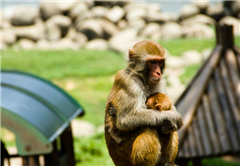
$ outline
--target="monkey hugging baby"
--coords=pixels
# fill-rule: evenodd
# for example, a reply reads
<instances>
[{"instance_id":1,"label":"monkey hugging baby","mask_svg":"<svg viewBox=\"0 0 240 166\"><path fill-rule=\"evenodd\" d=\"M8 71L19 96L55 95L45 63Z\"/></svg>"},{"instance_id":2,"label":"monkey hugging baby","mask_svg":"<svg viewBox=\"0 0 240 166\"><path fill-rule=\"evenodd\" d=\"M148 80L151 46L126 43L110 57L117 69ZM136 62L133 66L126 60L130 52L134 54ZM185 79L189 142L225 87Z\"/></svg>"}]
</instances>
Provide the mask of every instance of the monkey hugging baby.
<instances>
[{"instance_id":1,"label":"monkey hugging baby","mask_svg":"<svg viewBox=\"0 0 240 166\"><path fill-rule=\"evenodd\" d=\"M129 60L127 68L119 71L116 75L113 85L107 100L105 114L105 138L109 153L113 161L116 166L175 166L174 161L176 157L178 148L178 136L176 131L181 128L183 124L181 116L176 110L171 101L165 94L165 80L163 77L165 66L165 51L163 47L157 43L149 40L145 40L135 44L132 49L129 49Z\"/></svg>"}]
</instances>

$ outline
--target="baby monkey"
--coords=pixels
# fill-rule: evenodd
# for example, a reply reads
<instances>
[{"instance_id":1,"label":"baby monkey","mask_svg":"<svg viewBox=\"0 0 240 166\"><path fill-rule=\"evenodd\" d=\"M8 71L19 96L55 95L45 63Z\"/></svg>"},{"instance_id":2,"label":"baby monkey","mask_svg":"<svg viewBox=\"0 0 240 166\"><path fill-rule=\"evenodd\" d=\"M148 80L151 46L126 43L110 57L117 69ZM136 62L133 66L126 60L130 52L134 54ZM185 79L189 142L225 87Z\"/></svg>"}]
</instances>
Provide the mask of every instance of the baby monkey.
<instances>
[{"instance_id":1,"label":"baby monkey","mask_svg":"<svg viewBox=\"0 0 240 166\"><path fill-rule=\"evenodd\" d=\"M170 133L164 134L160 132L158 132L161 145L162 149L161 148L161 153L164 157L165 154L168 154L168 156L162 158L166 159L166 161L173 163L176 157L178 149L178 135L176 131ZM150 95L147 100L146 103L148 109L152 109L162 111L172 110L172 103L169 97L166 95L162 93L157 93Z\"/></svg>"},{"instance_id":2,"label":"baby monkey","mask_svg":"<svg viewBox=\"0 0 240 166\"><path fill-rule=\"evenodd\" d=\"M166 95L162 93L157 93L150 95L147 100L146 104L148 109L152 109L161 111L170 110L171 110L172 104L172 103L169 97Z\"/></svg>"}]
</instances>

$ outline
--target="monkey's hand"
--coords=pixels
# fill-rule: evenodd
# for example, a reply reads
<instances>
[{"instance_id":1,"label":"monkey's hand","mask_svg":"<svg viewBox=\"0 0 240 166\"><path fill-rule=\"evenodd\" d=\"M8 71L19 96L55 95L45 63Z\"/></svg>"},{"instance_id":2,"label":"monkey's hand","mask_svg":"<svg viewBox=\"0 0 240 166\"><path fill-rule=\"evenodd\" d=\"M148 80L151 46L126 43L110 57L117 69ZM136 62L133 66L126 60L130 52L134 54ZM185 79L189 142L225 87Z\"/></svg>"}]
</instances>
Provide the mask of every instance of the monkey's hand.
<instances>
[{"instance_id":1,"label":"monkey's hand","mask_svg":"<svg viewBox=\"0 0 240 166\"><path fill-rule=\"evenodd\" d=\"M177 119L174 118L166 119L165 118L165 122L161 125L161 130L163 134L167 134L178 130L183 126L183 122L181 116L176 110L174 106L172 106L172 110L168 110L170 111L167 113L172 114L179 114L177 115L181 117Z\"/></svg>"}]
</instances>

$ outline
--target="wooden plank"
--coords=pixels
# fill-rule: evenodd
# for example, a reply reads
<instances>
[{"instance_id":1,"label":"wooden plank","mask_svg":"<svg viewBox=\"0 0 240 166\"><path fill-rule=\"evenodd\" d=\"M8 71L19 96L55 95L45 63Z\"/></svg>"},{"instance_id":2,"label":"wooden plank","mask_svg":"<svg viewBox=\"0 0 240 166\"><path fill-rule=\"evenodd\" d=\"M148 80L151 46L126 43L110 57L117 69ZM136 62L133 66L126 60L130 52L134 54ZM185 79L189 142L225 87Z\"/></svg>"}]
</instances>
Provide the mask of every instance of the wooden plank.
<instances>
[{"instance_id":1,"label":"wooden plank","mask_svg":"<svg viewBox=\"0 0 240 166\"><path fill-rule=\"evenodd\" d=\"M71 123L60 136L61 144L61 148L62 148L61 150L65 152L66 154L67 152L67 160L68 166L75 166L75 158L74 154L73 139L71 125Z\"/></svg>"},{"instance_id":2,"label":"wooden plank","mask_svg":"<svg viewBox=\"0 0 240 166\"><path fill-rule=\"evenodd\" d=\"M25 166L40 166L39 157L40 156L25 156L27 157L22 157L22 165Z\"/></svg>"},{"instance_id":3,"label":"wooden plank","mask_svg":"<svg viewBox=\"0 0 240 166\"><path fill-rule=\"evenodd\" d=\"M223 153L227 152L231 150L231 147L229 139L227 133L227 128L222 114L223 110L227 110L228 106L225 103L225 101L223 97L225 96L224 92L222 89L221 81L218 72L219 74L218 69L216 69L214 75L215 82L210 82L210 88L215 90L211 93L209 95L210 104L212 111L213 119L215 127L216 131L217 129L217 134L219 138L219 140L221 147L221 153ZM213 92L219 92L217 94Z\"/></svg>"},{"instance_id":4,"label":"wooden plank","mask_svg":"<svg viewBox=\"0 0 240 166\"><path fill-rule=\"evenodd\" d=\"M45 166L57 166L61 165L59 163L59 156L57 147L57 143L55 139L52 144L53 148L52 152L49 154L45 154L44 156L44 160Z\"/></svg>"},{"instance_id":5,"label":"wooden plank","mask_svg":"<svg viewBox=\"0 0 240 166\"><path fill-rule=\"evenodd\" d=\"M191 158L194 157L198 156L197 155L197 148L196 141L194 137L193 128L191 125L189 129L188 135L189 149Z\"/></svg>"},{"instance_id":6,"label":"wooden plank","mask_svg":"<svg viewBox=\"0 0 240 166\"><path fill-rule=\"evenodd\" d=\"M186 140L184 143L183 149L184 155L185 158L189 158L190 156L188 145L188 141Z\"/></svg>"},{"instance_id":7,"label":"wooden plank","mask_svg":"<svg viewBox=\"0 0 240 166\"><path fill-rule=\"evenodd\" d=\"M206 123L205 117L204 117L202 105L200 105L197 113L198 122L201 135L200 135L202 140L204 152L204 156L208 156L212 154L213 153L213 149L210 142L208 141L210 140L207 132L206 129L207 128Z\"/></svg>"},{"instance_id":8,"label":"wooden plank","mask_svg":"<svg viewBox=\"0 0 240 166\"><path fill-rule=\"evenodd\" d=\"M195 82L191 83L193 84L189 90L188 94L183 98L181 100L176 106L178 111L180 112L183 117L184 126L178 131L179 135L180 145L181 147L181 142L182 142L187 131L187 127L191 124L193 115L194 115L196 110L196 106L197 106L203 93L208 82L208 80L217 64L219 61L221 53L222 48L221 46L217 46L211 55L211 56L207 62L206 61L207 65L205 67L199 75Z\"/></svg>"},{"instance_id":9,"label":"wooden plank","mask_svg":"<svg viewBox=\"0 0 240 166\"><path fill-rule=\"evenodd\" d=\"M226 58L227 68L230 74L230 77L231 81L229 80L232 85L234 95L237 100L238 108L239 110L240 108L240 68L238 66L237 62L237 58L233 51L233 50L228 49L226 52L226 56L225 56Z\"/></svg>"},{"instance_id":10,"label":"wooden plank","mask_svg":"<svg viewBox=\"0 0 240 166\"><path fill-rule=\"evenodd\" d=\"M200 136L201 134L199 130L198 121L198 120L196 117L192 124L194 135L194 136L196 140L197 152L199 157L204 155L203 146L202 139L201 141L201 136Z\"/></svg>"},{"instance_id":11,"label":"wooden plank","mask_svg":"<svg viewBox=\"0 0 240 166\"><path fill-rule=\"evenodd\" d=\"M239 122L240 116L240 111L237 106L236 102L236 98L234 98L233 91L234 90L230 88L231 86L229 82L230 78L228 77L228 73L224 62L223 59L220 63L221 75L221 77L223 81L224 90L225 90L226 99L228 102L229 108L231 109L224 109L224 115L227 115L226 118L227 125L228 131L231 130L230 132L230 136L231 142L233 146L233 149L236 153L236 151L240 150L240 120ZM226 113L230 112L233 115L229 115ZM230 124L227 122L230 121L234 123Z\"/></svg>"},{"instance_id":12,"label":"wooden plank","mask_svg":"<svg viewBox=\"0 0 240 166\"><path fill-rule=\"evenodd\" d=\"M208 133L211 145L213 149L214 155L216 155L220 153L220 144L218 138L216 129L214 127L212 114L211 113L212 111L210 107L209 100L207 95L204 95L203 98L203 107L204 112L203 112L206 119L206 124L207 128L206 128ZM210 86L209 85L208 93L216 93L212 90L215 90ZM211 83L210 85L212 85Z\"/></svg>"}]
</instances>

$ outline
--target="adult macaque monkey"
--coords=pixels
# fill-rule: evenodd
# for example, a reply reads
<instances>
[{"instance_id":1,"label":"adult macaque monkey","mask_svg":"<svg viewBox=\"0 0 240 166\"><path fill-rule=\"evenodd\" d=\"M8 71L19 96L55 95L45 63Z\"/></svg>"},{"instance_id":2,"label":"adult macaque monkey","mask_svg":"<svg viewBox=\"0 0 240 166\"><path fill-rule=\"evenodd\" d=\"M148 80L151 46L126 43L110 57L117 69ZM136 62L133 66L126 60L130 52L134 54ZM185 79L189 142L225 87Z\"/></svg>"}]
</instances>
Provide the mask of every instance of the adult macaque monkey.
<instances>
[{"instance_id":1,"label":"adult macaque monkey","mask_svg":"<svg viewBox=\"0 0 240 166\"><path fill-rule=\"evenodd\" d=\"M129 62L127 68L119 71L116 76L114 83L107 100L105 120L105 136L108 149L111 157L116 166L149 166L174 165L165 160L167 153L162 154L161 152L162 147L159 138L159 132L166 134L176 131L183 125L181 115L172 106L172 110L162 112L152 109L147 109L146 102L147 98L152 94L162 92L160 93L165 93L165 81L162 76L165 65L165 51L162 46L155 42L147 40L145 40L135 44L132 49L129 49Z\"/></svg>"}]
</instances>

